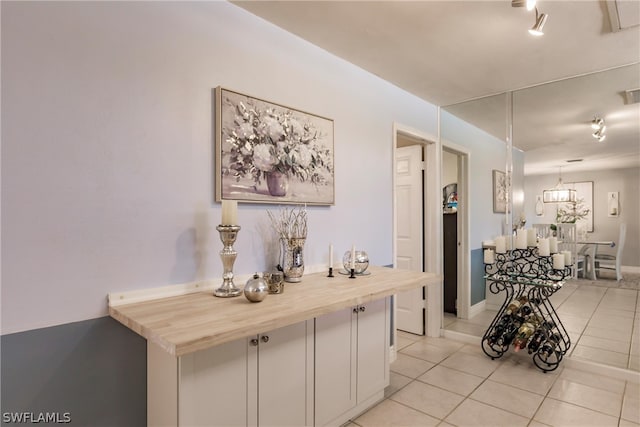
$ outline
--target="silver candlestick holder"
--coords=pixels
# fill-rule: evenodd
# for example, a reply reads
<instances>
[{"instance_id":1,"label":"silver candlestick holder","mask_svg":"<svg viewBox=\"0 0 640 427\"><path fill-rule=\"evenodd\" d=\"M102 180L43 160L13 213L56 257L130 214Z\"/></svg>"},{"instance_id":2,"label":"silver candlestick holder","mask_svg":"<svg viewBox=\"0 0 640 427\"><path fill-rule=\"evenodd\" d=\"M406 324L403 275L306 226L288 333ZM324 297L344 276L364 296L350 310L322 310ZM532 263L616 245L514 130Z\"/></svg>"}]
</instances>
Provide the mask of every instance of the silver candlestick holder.
<instances>
[{"instance_id":1,"label":"silver candlestick holder","mask_svg":"<svg viewBox=\"0 0 640 427\"><path fill-rule=\"evenodd\" d=\"M233 266L237 256L237 252L232 248L237 238L237 234L241 228L239 225L219 225L215 228L220 232L220 238L223 244L223 248L220 254L224 270L223 275L223 282L221 286L214 291L214 295L218 297L234 297L242 294L242 290L237 288L233 282Z\"/></svg>"}]
</instances>

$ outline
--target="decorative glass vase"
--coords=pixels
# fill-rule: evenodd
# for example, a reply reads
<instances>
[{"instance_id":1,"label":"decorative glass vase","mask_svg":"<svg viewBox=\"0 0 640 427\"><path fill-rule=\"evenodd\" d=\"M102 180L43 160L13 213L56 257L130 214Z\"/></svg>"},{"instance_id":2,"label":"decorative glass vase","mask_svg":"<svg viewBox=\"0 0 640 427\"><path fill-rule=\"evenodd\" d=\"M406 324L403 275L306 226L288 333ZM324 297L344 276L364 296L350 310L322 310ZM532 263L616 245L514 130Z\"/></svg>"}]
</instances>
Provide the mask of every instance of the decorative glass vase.
<instances>
[{"instance_id":1,"label":"decorative glass vase","mask_svg":"<svg viewBox=\"0 0 640 427\"><path fill-rule=\"evenodd\" d=\"M282 260L281 265L284 275L284 280L287 282L291 282L296 283L301 281L304 270L304 262L303 251L306 238L304 237L293 237L291 238L281 239L282 247Z\"/></svg>"},{"instance_id":2,"label":"decorative glass vase","mask_svg":"<svg viewBox=\"0 0 640 427\"><path fill-rule=\"evenodd\" d=\"M355 263L354 274L363 274L367 269L369 265L369 259L368 254L364 251L355 251ZM351 261L351 251L346 251L343 257L343 265L344 269L348 272L350 271Z\"/></svg>"},{"instance_id":3,"label":"decorative glass vase","mask_svg":"<svg viewBox=\"0 0 640 427\"><path fill-rule=\"evenodd\" d=\"M286 175L278 171L271 172L266 172L266 178L267 186L270 196L281 197L286 196L288 189L288 179Z\"/></svg>"}]
</instances>

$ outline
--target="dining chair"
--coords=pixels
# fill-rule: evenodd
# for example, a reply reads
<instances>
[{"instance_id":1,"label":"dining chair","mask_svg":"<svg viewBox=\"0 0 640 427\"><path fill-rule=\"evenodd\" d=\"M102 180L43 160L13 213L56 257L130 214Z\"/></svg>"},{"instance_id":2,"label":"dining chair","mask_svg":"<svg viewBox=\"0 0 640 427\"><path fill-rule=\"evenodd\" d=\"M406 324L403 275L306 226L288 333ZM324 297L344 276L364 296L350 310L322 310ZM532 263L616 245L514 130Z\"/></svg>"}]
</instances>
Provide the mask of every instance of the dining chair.
<instances>
[{"instance_id":1,"label":"dining chair","mask_svg":"<svg viewBox=\"0 0 640 427\"><path fill-rule=\"evenodd\" d=\"M581 274L583 278L588 278L594 280L596 279L594 270L595 264L594 265L595 252L596 248L595 245L583 245L578 252L576 262L576 273L578 277Z\"/></svg>"},{"instance_id":2,"label":"dining chair","mask_svg":"<svg viewBox=\"0 0 640 427\"><path fill-rule=\"evenodd\" d=\"M594 258L594 267L596 274L602 269L612 270L616 270L616 280L619 281L622 279L621 265L622 253L624 247L626 235L626 224L622 223L620 226L620 233L617 245L617 250L615 255L605 254L598 254L596 251Z\"/></svg>"},{"instance_id":3,"label":"dining chair","mask_svg":"<svg viewBox=\"0 0 640 427\"><path fill-rule=\"evenodd\" d=\"M577 238L576 223L560 223L556 225L557 229L557 237L559 242L558 246L560 250L569 250L574 261L574 267L572 273L572 277L577 279L577 266L579 259L577 251ZM583 259L583 265L584 263L584 257Z\"/></svg>"}]
</instances>

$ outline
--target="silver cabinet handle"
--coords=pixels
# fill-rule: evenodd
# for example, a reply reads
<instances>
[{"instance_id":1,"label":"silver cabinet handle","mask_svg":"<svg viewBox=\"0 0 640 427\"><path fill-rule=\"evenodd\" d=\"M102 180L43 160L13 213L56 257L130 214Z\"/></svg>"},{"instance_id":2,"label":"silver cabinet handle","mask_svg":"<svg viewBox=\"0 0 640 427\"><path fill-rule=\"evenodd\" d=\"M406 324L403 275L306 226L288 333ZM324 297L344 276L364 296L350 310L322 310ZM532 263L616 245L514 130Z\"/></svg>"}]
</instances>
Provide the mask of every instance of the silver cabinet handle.
<instances>
[{"instance_id":1,"label":"silver cabinet handle","mask_svg":"<svg viewBox=\"0 0 640 427\"><path fill-rule=\"evenodd\" d=\"M261 341L265 343L267 343L269 340L269 336L264 335L262 336L261 337Z\"/></svg>"},{"instance_id":2,"label":"silver cabinet handle","mask_svg":"<svg viewBox=\"0 0 640 427\"><path fill-rule=\"evenodd\" d=\"M367 309L366 308L365 306L360 306L359 310L361 311L359 312L363 312Z\"/></svg>"},{"instance_id":3,"label":"silver cabinet handle","mask_svg":"<svg viewBox=\"0 0 640 427\"><path fill-rule=\"evenodd\" d=\"M356 313L357 315L358 311L358 307L354 307L353 309L353 313Z\"/></svg>"},{"instance_id":4,"label":"silver cabinet handle","mask_svg":"<svg viewBox=\"0 0 640 427\"><path fill-rule=\"evenodd\" d=\"M250 345L253 346L257 346L259 342L258 343L258 339L255 338L250 340Z\"/></svg>"}]
</instances>

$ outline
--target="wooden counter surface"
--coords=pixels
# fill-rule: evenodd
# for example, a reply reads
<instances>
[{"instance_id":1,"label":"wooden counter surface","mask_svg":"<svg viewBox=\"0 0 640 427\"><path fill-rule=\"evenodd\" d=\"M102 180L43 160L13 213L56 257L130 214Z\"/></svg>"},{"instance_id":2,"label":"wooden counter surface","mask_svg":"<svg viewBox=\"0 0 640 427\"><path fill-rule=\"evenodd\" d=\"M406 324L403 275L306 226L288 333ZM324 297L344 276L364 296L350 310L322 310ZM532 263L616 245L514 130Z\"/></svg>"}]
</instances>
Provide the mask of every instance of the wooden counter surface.
<instances>
[{"instance_id":1,"label":"wooden counter surface","mask_svg":"<svg viewBox=\"0 0 640 427\"><path fill-rule=\"evenodd\" d=\"M372 266L366 271L372 274L351 279L337 272L334 278L326 278L326 272L304 275L301 283L285 283L283 294L270 294L260 303L251 303L243 296L228 298L214 297L211 292L200 292L184 295L109 307L110 316L145 338L157 344L172 355L180 356L238 339L272 330L352 306L389 296L402 291L424 286L439 286L442 280L440 275Z\"/></svg>"}]
</instances>

